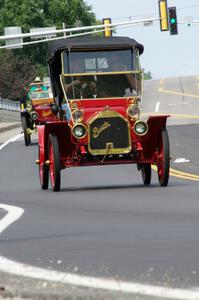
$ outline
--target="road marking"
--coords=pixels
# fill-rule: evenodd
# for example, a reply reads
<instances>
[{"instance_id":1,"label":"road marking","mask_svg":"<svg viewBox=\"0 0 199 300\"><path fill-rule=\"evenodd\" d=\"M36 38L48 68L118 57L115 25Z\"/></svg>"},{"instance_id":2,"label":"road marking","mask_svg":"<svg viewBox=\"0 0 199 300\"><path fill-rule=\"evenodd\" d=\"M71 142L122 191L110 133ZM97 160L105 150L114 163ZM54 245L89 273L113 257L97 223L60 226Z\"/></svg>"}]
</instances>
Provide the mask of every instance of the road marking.
<instances>
[{"instance_id":1,"label":"road marking","mask_svg":"<svg viewBox=\"0 0 199 300\"><path fill-rule=\"evenodd\" d=\"M21 264L2 257L0 257L0 270L4 272L10 273L15 275L48 281L61 283L71 285L81 286L82 287L98 289L112 291L137 295L146 296L156 297L165 299L192 300L199 300L199 293L196 289L181 289L165 287L149 285L142 284L125 281L113 280L115 279L98 278L86 276L81 276L76 274L47 270L40 268L30 266L25 264Z\"/></svg>"},{"instance_id":2,"label":"road marking","mask_svg":"<svg viewBox=\"0 0 199 300\"><path fill-rule=\"evenodd\" d=\"M24 212L25 211L21 208L14 206L5 205L0 203L0 209L7 211L7 213L5 217L1 220L0 221L0 233L1 233L10 225L21 217Z\"/></svg>"},{"instance_id":3,"label":"road marking","mask_svg":"<svg viewBox=\"0 0 199 300\"><path fill-rule=\"evenodd\" d=\"M161 115L168 115L172 118L190 119L199 119L199 115L193 115L183 114L179 114L167 113L161 112ZM141 113L142 116L151 116L155 115L154 116L158 115L159 117L160 113L156 114L158 113L152 112L144 112L146 113Z\"/></svg>"},{"instance_id":4,"label":"road marking","mask_svg":"<svg viewBox=\"0 0 199 300\"><path fill-rule=\"evenodd\" d=\"M194 178L199 180L199 175L194 174L180 171L172 168L170 168L170 171L175 174L175 173L178 174L191 178L193 178L194 180Z\"/></svg>"},{"instance_id":5,"label":"road marking","mask_svg":"<svg viewBox=\"0 0 199 300\"><path fill-rule=\"evenodd\" d=\"M199 300L199 293L198 288L192 289L181 289L158 286L136 283L125 281L121 281L113 279L102 278L98 278L69 273L60 272L51 270L46 270L41 268L35 267L29 265L16 262L1 256L0 257L0 271L15 275L54 282L90 288L112 291L137 295L157 297L165 299L188 300ZM6 216L0 221L0 231L1 233L11 224L21 217L24 211L22 208L18 207L0 204L0 207L8 212Z\"/></svg>"},{"instance_id":6,"label":"road marking","mask_svg":"<svg viewBox=\"0 0 199 300\"><path fill-rule=\"evenodd\" d=\"M171 90L168 90L164 89L162 86L158 88L158 91L162 93L172 94L177 95L191 97L195 98L199 98L199 95L197 95L186 93L179 92Z\"/></svg>"},{"instance_id":7,"label":"road marking","mask_svg":"<svg viewBox=\"0 0 199 300\"><path fill-rule=\"evenodd\" d=\"M159 112L159 110L160 102L157 102L155 108L155 112Z\"/></svg>"},{"instance_id":8,"label":"road marking","mask_svg":"<svg viewBox=\"0 0 199 300\"><path fill-rule=\"evenodd\" d=\"M172 106L177 106L188 105L188 103L186 102L182 102L178 103L170 103L167 105Z\"/></svg>"},{"instance_id":9,"label":"road marking","mask_svg":"<svg viewBox=\"0 0 199 300\"><path fill-rule=\"evenodd\" d=\"M1 150L10 143L13 142L14 142L20 138L21 136L21 134L19 134L9 139L0 146L0 150Z\"/></svg>"},{"instance_id":10,"label":"road marking","mask_svg":"<svg viewBox=\"0 0 199 300\"><path fill-rule=\"evenodd\" d=\"M176 118L182 118L189 119L187 118L194 119L199 119L199 115L194 115L180 114L171 114L171 117Z\"/></svg>"},{"instance_id":11,"label":"road marking","mask_svg":"<svg viewBox=\"0 0 199 300\"><path fill-rule=\"evenodd\" d=\"M177 169L170 168L170 173L169 171L170 176L172 176L178 178L189 180L195 181L199 181L199 175L197 175L193 174L180 171L176 170ZM157 172L157 167L156 165L152 165L152 169Z\"/></svg>"}]
</instances>

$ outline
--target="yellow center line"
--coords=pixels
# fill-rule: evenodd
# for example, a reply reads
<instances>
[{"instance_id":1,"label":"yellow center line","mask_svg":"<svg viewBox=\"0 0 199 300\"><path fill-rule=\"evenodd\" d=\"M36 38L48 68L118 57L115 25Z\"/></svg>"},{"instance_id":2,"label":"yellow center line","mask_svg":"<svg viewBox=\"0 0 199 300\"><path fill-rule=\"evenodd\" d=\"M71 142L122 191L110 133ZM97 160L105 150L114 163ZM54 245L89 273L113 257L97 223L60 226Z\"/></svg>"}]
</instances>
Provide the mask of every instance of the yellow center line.
<instances>
[{"instance_id":1,"label":"yellow center line","mask_svg":"<svg viewBox=\"0 0 199 300\"><path fill-rule=\"evenodd\" d=\"M162 115L168 115L172 118L182 118L189 119L187 118L194 119L199 119L199 115L193 115L183 114L179 114L167 113L161 112L161 116ZM141 116L155 116L155 115L159 116L160 114L160 113L152 112L145 112L147 113L142 113Z\"/></svg>"},{"instance_id":2,"label":"yellow center line","mask_svg":"<svg viewBox=\"0 0 199 300\"><path fill-rule=\"evenodd\" d=\"M171 117L176 118L186 118L199 119L199 115L195 115L181 114L170 114Z\"/></svg>"},{"instance_id":3,"label":"yellow center line","mask_svg":"<svg viewBox=\"0 0 199 300\"><path fill-rule=\"evenodd\" d=\"M157 89L159 90L158 91L162 93L172 94L177 95L191 97L195 98L199 98L199 95L192 94L179 92L171 90L167 90L162 87L161 87Z\"/></svg>"},{"instance_id":4,"label":"yellow center line","mask_svg":"<svg viewBox=\"0 0 199 300\"><path fill-rule=\"evenodd\" d=\"M184 172L171 168L170 167L170 171L174 173L180 174L181 175L190 177L199 179L199 175L197 175L190 173Z\"/></svg>"},{"instance_id":5,"label":"yellow center line","mask_svg":"<svg viewBox=\"0 0 199 300\"><path fill-rule=\"evenodd\" d=\"M170 168L170 176L176 177L178 178L190 180L195 181L199 181L199 176L197 175L192 174L190 173L182 172L172 168ZM152 169L155 171L157 171L157 166L153 165L152 164Z\"/></svg>"},{"instance_id":6,"label":"yellow center line","mask_svg":"<svg viewBox=\"0 0 199 300\"><path fill-rule=\"evenodd\" d=\"M197 181L198 183L199 179L199 178L196 178L185 176L178 174L170 172L170 175L174 177L188 180Z\"/></svg>"}]
</instances>

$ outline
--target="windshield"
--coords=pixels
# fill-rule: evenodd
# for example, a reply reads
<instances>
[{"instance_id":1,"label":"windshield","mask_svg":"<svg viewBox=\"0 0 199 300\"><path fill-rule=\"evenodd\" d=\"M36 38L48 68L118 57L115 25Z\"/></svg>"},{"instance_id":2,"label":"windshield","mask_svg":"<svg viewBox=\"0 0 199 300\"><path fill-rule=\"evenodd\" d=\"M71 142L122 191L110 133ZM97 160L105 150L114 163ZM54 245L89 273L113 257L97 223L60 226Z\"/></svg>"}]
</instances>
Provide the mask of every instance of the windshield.
<instances>
[{"instance_id":1,"label":"windshield","mask_svg":"<svg viewBox=\"0 0 199 300\"><path fill-rule=\"evenodd\" d=\"M108 51L99 51L77 52L71 52L63 51L63 74L67 74L88 73L109 72L128 71L139 71L139 53L137 49L135 49Z\"/></svg>"},{"instance_id":2,"label":"windshield","mask_svg":"<svg viewBox=\"0 0 199 300\"><path fill-rule=\"evenodd\" d=\"M38 92L34 91L36 92L31 92L30 96L32 100L41 99L42 99L45 98L43 99L49 98L49 92L47 91L36 91Z\"/></svg>"},{"instance_id":3,"label":"windshield","mask_svg":"<svg viewBox=\"0 0 199 300\"><path fill-rule=\"evenodd\" d=\"M63 72L61 77L62 81L62 85L67 99L103 98L106 97L126 97L140 94L141 85L139 61L139 54L137 49L127 49L129 50L105 51L73 52L71 53L64 51L62 56L63 62L62 68Z\"/></svg>"}]
</instances>

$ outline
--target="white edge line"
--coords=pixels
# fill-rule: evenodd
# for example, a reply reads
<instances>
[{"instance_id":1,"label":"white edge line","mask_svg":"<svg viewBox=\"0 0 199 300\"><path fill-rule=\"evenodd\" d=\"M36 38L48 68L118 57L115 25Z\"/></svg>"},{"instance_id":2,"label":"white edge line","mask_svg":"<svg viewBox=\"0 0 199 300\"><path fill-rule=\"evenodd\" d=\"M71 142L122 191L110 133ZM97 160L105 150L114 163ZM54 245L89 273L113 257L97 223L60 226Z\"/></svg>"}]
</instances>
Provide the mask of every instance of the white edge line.
<instances>
[{"instance_id":1,"label":"white edge line","mask_svg":"<svg viewBox=\"0 0 199 300\"><path fill-rule=\"evenodd\" d=\"M20 138L21 136L21 134L19 134L9 139L0 146L0 150L1 150L10 143L13 142L14 142Z\"/></svg>"},{"instance_id":2,"label":"white edge line","mask_svg":"<svg viewBox=\"0 0 199 300\"><path fill-rule=\"evenodd\" d=\"M15 275L48 281L57 282L65 284L73 285L90 288L119 292L135 294L139 294L145 296L150 296L157 297L165 299L192 300L199 300L199 292L195 290L187 290L170 288L158 286L146 285L138 283L128 282L111 279L89 277L87 276L82 276L74 274L48 270L27 265L18 263L2 257L0 257L0 270L4 272L10 273Z\"/></svg>"},{"instance_id":3,"label":"white edge line","mask_svg":"<svg viewBox=\"0 0 199 300\"><path fill-rule=\"evenodd\" d=\"M159 110L160 102L157 102L155 108L155 112L159 112Z\"/></svg>"},{"instance_id":4,"label":"white edge line","mask_svg":"<svg viewBox=\"0 0 199 300\"><path fill-rule=\"evenodd\" d=\"M16 262L6 258L0 256L0 271L15 275L20 276L43 280L84 287L98 289L121 292L126 293L137 294L145 296L150 296L157 297L165 299L192 300L199 300L199 292L193 289L189 290L172 288L157 286L147 285L138 283L128 282L111 279L101 278L97 278L85 276L81 276L77 274L65 273L51 270L47 270ZM21 217L24 211L23 209L19 207L11 206L0 204L0 208L9 212L7 214L0 222L0 231L1 233L11 224Z\"/></svg>"}]
</instances>

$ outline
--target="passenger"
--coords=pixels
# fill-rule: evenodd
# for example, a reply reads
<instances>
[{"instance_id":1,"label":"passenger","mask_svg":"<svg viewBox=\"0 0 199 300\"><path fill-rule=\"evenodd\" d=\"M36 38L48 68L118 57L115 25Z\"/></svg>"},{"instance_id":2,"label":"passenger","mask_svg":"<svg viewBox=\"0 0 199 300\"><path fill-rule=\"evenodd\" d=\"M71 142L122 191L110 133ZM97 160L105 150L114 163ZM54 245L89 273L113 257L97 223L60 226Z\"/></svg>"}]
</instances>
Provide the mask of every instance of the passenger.
<instances>
[{"instance_id":1,"label":"passenger","mask_svg":"<svg viewBox=\"0 0 199 300\"><path fill-rule=\"evenodd\" d=\"M99 81L98 88L99 94L98 92L98 97L114 97L131 96L136 94L136 81L134 75L134 74L129 73L125 73L126 71L130 71L130 68L128 69L127 65L123 63L122 58L119 54L115 52L108 59L108 72L113 72L115 73L109 75L109 74L101 76Z\"/></svg>"}]
</instances>

